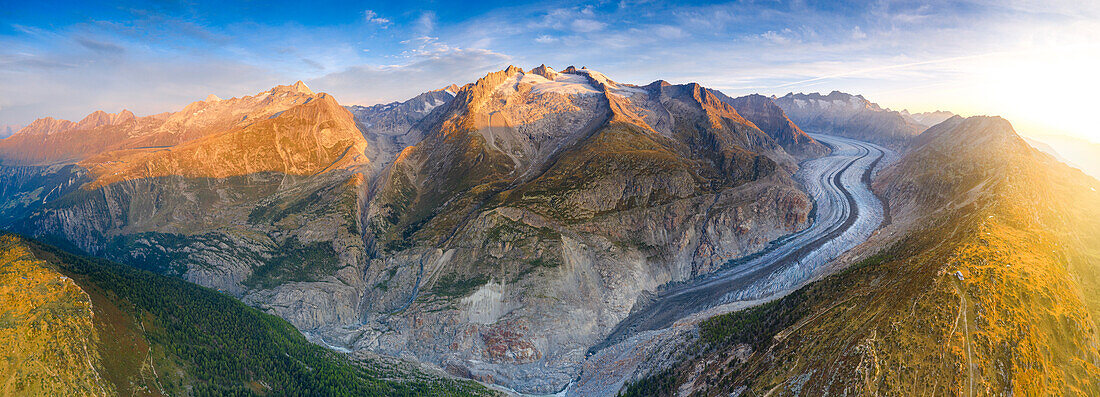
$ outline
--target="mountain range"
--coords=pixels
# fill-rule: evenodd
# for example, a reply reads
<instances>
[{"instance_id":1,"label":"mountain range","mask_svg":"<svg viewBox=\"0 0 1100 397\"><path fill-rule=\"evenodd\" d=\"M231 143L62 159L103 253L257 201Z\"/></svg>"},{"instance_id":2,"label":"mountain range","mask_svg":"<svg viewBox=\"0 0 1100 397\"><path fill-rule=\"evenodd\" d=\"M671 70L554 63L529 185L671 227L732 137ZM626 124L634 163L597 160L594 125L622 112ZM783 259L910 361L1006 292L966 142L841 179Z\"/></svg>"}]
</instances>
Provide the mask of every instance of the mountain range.
<instances>
[{"instance_id":1,"label":"mountain range","mask_svg":"<svg viewBox=\"0 0 1100 397\"><path fill-rule=\"evenodd\" d=\"M878 143L893 147L904 144L920 133L929 126L922 124L908 114L883 108L860 95L853 95L837 91L833 91L826 96L818 93L806 94L798 94L790 93L782 97L772 97L774 103L783 109L795 123L808 131L831 134Z\"/></svg>"},{"instance_id":2,"label":"mountain range","mask_svg":"<svg viewBox=\"0 0 1100 397\"><path fill-rule=\"evenodd\" d=\"M6 278L26 286L0 295L9 302L44 302L10 308L2 317L24 330L62 322L64 353L51 359L29 350L9 372L28 380L43 367L72 376L6 384L48 392L80 389L89 394L127 394L131 391L304 394L496 393L454 376L524 393L662 394L801 393L911 394L926 385L947 393L1056 390L1096 393L1097 365L1097 216L1095 180L1030 147L1000 118L897 112L845 93L731 97L698 84L624 84L587 68L540 66L527 71L511 66L469 83L429 91L405 101L369 106L342 106L332 95L314 92L301 82L238 98L209 97L173 112L149 116L98 111L77 122L43 117L0 142L0 227L25 236L0 236ZM813 231L814 245L782 257L808 263L769 279L752 308L679 320L664 333L628 333L654 347L637 351L641 365L606 364L598 350L621 322L676 291L726 274ZM7 332L4 339L33 347L54 336ZM866 235L837 249L828 243L867 227ZM74 316L49 318L35 308L55 307ZM247 346L262 355L212 349L216 346ZM207 344L187 345L184 338L213 333ZM317 375L301 373L291 361L326 370ZM95 345L95 355L75 348Z\"/></svg>"}]
</instances>

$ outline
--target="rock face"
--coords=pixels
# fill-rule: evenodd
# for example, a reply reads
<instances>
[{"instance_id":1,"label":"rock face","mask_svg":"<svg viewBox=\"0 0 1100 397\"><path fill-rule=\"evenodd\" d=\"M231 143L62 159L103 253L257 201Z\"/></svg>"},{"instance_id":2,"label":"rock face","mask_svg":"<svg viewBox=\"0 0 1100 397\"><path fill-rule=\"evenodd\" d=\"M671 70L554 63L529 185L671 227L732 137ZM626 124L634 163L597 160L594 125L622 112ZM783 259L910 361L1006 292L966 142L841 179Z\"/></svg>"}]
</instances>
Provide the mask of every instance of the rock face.
<instances>
[{"instance_id":1,"label":"rock face","mask_svg":"<svg viewBox=\"0 0 1100 397\"><path fill-rule=\"evenodd\" d=\"M722 99L736 109L740 114L753 123L777 142L788 152L799 157L818 157L827 153L828 149L823 145L817 142L787 117L786 113L769 98L758 94L734 98L730 98L724 95L719 95Z\"/></svg>"},{"instance_id":2,"label":"rock face","mask_svg":"<svg viewBox=\"0 0 1100 397\"><path fill-rule=\"evenodd\" d=\"M926 128L899 112L883 108L859 95L853 95L834 91L827 95L792 93L773 99L797 125L810 132L830 134L877 143L893 148L898 148L906 144L908 140L922 132Z\"/></svg>"},{"instance_id":3,"label":"rock face","mask_svg":"<svg viewBox=\"0 0 1100 397\"><path fill-rule=\"evenodd\" d=\"M874 190L888 202L893 221L855 251L845 270L765 305L704 320L692 340L657 350L685 352L679 360L629 387L624 394L759 395L769 394L794 395L905 395L931 392L945 395L1030 393L1095 395L1100 392L1100 340L1096 323L1100 310L1100 254L1094 249L1100 244L1100 182L1064 165L1028 146L1004 119L993 117L952 117L925 131L898 162L880 172Z\"/></svg>"},{"instance_id":4,"label":"rock face","mask_svg":"<svg viewBox=\"0 0 1100 397\"><path fill-rule=\"evenodd\" d=\"M783 145L711 90L695 84L673 85L660 81L643 86L618 83L597 72L570 67L561 73L543 65L529 73L513 66L466 85L426 93L403 103L343 108L332 97L298 84L277 87L252 97L197 101L177 113L139 118L96 114L83 128L48 120L38 124L62 126L48 134L22 133L0 144L2 223L20 232L64 241L93 254L216 288L283 318L324 341L343 348L394 354L429 362L455 373L529 392L557 392L575 376L587 350L659 286L712 272L728 261L758 251L772 240L807 227L812 204L791 177L798 164ZM796 126L787 124L790 143L801 148ZM94 146L76 144L92 135L105 138ZM765 120L782 115L773 110L753 116Z\"/></svg>"}]
</instances>

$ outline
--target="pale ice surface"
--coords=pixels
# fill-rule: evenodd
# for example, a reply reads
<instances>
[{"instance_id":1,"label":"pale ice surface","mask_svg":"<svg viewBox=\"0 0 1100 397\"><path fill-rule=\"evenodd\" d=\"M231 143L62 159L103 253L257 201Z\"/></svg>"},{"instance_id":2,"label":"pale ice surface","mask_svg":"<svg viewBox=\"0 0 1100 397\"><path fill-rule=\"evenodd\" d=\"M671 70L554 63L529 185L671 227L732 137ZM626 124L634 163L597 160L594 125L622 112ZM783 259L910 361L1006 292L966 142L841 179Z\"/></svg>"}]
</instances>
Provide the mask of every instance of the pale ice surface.
<instances>
[{"instance_id":1,"label":"pale ice surface","mask_svg":"<svg viewBox=\"0 0 1100 397\"><path fill-rule=\"evenodd\" d=\"M606 86L610 93L628 97L634 94L644 92L642 89L624 84L615 83L601 73L585 69L578 69L577 74L569 73L551 73L552 79L533 73L518 73L505 80L496 90L506 94L516 91L522 85L530 85L532 92L541 95L554 93L568 96L577 95L595 95L601 92L592 85L584 75L590 76L593 80Z\"/></svg>"}]
</instances>

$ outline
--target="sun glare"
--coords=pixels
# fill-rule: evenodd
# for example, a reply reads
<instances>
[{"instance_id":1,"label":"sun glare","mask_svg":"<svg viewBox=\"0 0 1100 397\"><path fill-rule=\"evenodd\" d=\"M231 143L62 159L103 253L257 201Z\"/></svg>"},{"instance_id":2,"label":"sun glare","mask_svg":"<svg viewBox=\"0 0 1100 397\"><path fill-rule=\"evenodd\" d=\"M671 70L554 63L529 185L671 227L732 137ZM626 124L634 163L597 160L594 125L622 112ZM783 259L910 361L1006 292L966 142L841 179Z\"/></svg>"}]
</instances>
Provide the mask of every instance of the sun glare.
<instances>
[{"instance_id":1,"label":"sun glare","mask_svg":"<svg viewBox=\"0 0 1100 397\"><path fill-rule=\"evenodd\" d=\"M1100 69L1100 55L1095 47L1078 47L1043 51L1011 57L1007 62L989 66L982 82L985 92L989 92L990 105L1004 109L1005 116L1015 120L1025 130L1048 127L1051 131L1026 131L1033 133L1060 133L1076 135L1100 142L1100 136L1095 129L1096 96L1100 86L1097 74Z\"/></svg>"}]
</instances>

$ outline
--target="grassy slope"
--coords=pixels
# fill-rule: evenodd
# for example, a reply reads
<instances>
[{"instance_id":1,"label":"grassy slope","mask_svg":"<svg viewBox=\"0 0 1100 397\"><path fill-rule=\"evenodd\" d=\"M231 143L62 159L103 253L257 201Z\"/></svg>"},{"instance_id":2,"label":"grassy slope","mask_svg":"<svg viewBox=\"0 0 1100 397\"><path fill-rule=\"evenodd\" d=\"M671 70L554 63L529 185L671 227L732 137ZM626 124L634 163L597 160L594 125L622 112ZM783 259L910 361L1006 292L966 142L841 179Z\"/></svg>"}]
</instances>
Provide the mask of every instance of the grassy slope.
<instances>
[{"instance_id":1,"label":"grassy slope","mask_svg":"<svg viewBox=\"0 0 1100 397\"><path fill-rule=\"evenodd\" d=\"M97 350L104 376L120 395L253 395L477 395L490 393L478 385L394 369L371 362L354 363L343 356L312 344L285 321L250 308L229 297L195 285L106 261L75 256L45 245L8 235L2 237L1 251L32 253L39 264L71 277L90 298L95 311L95 331L100 336ZM29 300L37 297L33 290L17 290Z\"/></svg>"},{"instance_id":2,"label":"grassy slope","mask_svg":"<svg viewBox=\"0 0 1100 397\"><path fill-rule=\"evenodd\" d=\"M701 326L701 338L687 350L686 359L671 369L631 385L626 395L669 395L686 382L699 395L719 395L746 387L757 395L815 394L948 395L1024 394L1097 395L1100 391L1100 354L1095 319L1099 317L1100 279L1100 197L1095 190L1099 183L1026 147L1003 120L973 119L952 130L933 134L884 176L893 211L920 209L925 216L904 237L861 263L767 305L710 319Z\"/></svg>"},{"instance_id":3,"label":"grassy slope","mask_svg":"<svg viewBox=\"0 0 1100 397\"><path fill-rule=\"evenodd\" d=\"M101 358L94 349L87 350L88 346L95 346L101 339L93 323L92 301L77 284L32 255L26 247L17 245L15 237L3 236L0 240L0 353L4 358L0 363L0 395L95 395L107 393L112 389L109 383L100 376L103 366Z\"/></svg>"}]
</instances>

